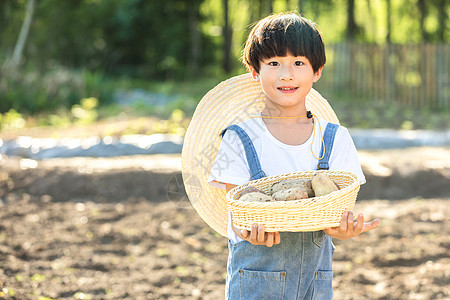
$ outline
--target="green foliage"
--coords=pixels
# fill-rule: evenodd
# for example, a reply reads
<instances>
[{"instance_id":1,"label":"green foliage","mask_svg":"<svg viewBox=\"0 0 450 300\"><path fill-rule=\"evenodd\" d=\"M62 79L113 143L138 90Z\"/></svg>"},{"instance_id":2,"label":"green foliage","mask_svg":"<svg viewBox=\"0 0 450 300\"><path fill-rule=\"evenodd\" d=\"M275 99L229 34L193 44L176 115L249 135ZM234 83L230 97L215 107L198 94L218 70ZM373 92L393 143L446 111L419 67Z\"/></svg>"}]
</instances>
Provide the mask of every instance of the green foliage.
<instances>
[{"instance_id":1,"label":"green foliage","mask_svg":"<svg viewBox=\"0 0 450 300\"><path fill-rule=\"evenodd\" d=\"M41 0L37 3L24 55L29 60L33 61L40 70L44 71L56 64L71 68L82 68L109 73L157 79L173 78L180 79L192 76L191 64L196 50L199 61L195 63L201 72L212 67L219 69L221 64L223 40L222 27L224 23L222 2L211 0L173 0L157 1L135 0L79 0L75 1ZM328 43L342 42L345 38L347 11L347 0L302 0L302 14L318 23ZM387 1L370 1L356 0L355 5L355 16L359 30L358 41L385 44L387 31ZM232 51L236 63L251 24L270 13L267 1L245 0L229 0L230 20L233 31ZM423 41L420 26L420 12L417 1L391 0L391 39L393 43L418 43ZM11 55L23 20L26 1L1 0L0 8L0 62ZM450 7L444 0L426 1L424 27L428 40L435 42L449 42L448 21ZM298 1L273 0L273 12L299 10Z\"/></svg>"},{"instance_id":2,"label":"green foliage","mask_svg":"<svg viewBox=\"0 0 450 300\"><path fill-rule=\"evenodd\" d=\"M88 125L98 120L111 118L118 119L139 118L122 132L114 132L109 134L136 134L169 133L183 135L193 114L197 104L204 94L224 78L206 78L189 81L149 82L134 81L122 78L116 81L112 78L105 81L112 86L115 81L120 89L133 89L137 86L145 85L148 91L167 95L176 99L163 106L151 105L140 101L129 107L107 102L102 104L100 100L94 97L81 98L77 103L67 108L62 107L51 113L39 113L31 123L40 126L55 126L59 128L68 128L73 125ZM442 130L450 129L450 111L427 108L420 109L393 101L374 100L351 96L347 93L335 94L330 93L325 90L323 94L333 107L343 125L352 128L380 128ZM21 114L16 109L11 109L5 113L0 115L0 130L11 130L25 127L29 117L27 113ZM149 124L148 116L159 118L153 125Z\"/></svg>"},{"instance_id":3,"label":"green foliage","mask_svg":"<svg viewBox=\"0 0 450 300\"><path fill-rule=\"evenodd\" d=\"M69 112L60 108L57 114L50 113L39 117L35 123L39 126L55 126L61 128L68 127L73 124L88 125L96 121L98 117L97 107L98 105L98 99L92 97L81 99L80 104L73 105ZM11 130L24 128L26 125L26 121L22 114L21 114L14 109L10 109L9 111L3 114L0 113L0 130Z\"/></svg>"},{"instance_id":4,"label":"green foliage","mask_svg":"<svg viewBox=\"0 0 450 300\"><path fill-rule=\"evenodd\" d=\"M33 20L23 54L22 64L16 72L0 70L0 113L5 113L12 109L24 115L33 115L43 112L47 115L41 123L65 126L73 121L73 105L80 105L80 99L93 97L98 99L98 108L88 113L82 107L75 107L74 112L79 115L84 112L83 118L75 118L80 122L91 122L99 117L121 112L121 108L111 103L113 92L118 89L139 88L172 95L176 94L178 98L167 107L149 107L143 103L137 103L133 109L137 115L155 115L166 119L174 109L181 109L188 115L192 114L197 102L208 89L199 89L199 93L190 91L189 84L212 81L219 82L230 75L222 71L224 14L222 1L208 0L172 0L158 1L136 0L38 0ZM391 0L391 42L395 44L421 43L425 41L445 44L450 41L449 21L450 5L444 0L426 1L422 29L420 21L422 15L417 1ZM299 10L298 4L302 4L302 14L318 24L327 44L344 42L346 36L347 0L308 0L296 1L272 0L273 12ZM245 0L229 0L229 20L233 31L232 50L234 65L233 73L245 72L239 62L244 42L253 23L271 12L267 1ZM356 40L362 43L386 44L388 14L387 1L371 1L355 0L355 16L358 29ZM27 0L1 0L0 8L0 68L12 53L23 21ZM419 77L415 74L396 71L395 77L406 75L409 84L418 84ZM210 81L193 79L210 76ZM404 127L412 126L405 122Z\"/></svg>"},{"instance_id":5,"label":"green foliage","mask_svg":"<svg viewBox=\"0 0 450 300\"><path fill-rule=\"evenodd\" d=\"M19 129L24 127L26 122L25 120L20 113L19 113L14 109L10 109L9 111L4 114L0 114L0 129L7 129L5 130L14 129Z\"/></svg>"},{"instance_id":6,"label":"green foliage","mask_svg":"<svg viewBox=\"0 0 450 300\"><path fill-rule=\"evenodd\" d=\"M182 78L189 73L188 68L192 54L190 50L193 42L191 31L191 26L199 26L191 22L203 20L197 8L202 1L177 0L155 1L131 0L62 1L56 0L42 0L37 2L35 18L28 38L25 56L34 61L40 70L45 70L55 64L71 68L84 68L92 71L99 70L116 75L127 75L137 77L170 78ZM20 27L20 15L23 14L24 4L13 5L11 0L7 0L2 6L9 7L12 12L3 14L12 16L5 21L6 32L0 33L0 44L5 43L9 48L1 47L0 51L11 52ZM217 45L211 43L208 36L200 32L199 41L202 52L198 62L199 66L209 64L213 58L210 54Z\"/></svg>"},{"instance_id":7,"label":"green foliage","mask_svg":"<svg viewBox=\"0 0 450 300\"><path fill-rule=\"evenodd\" d=\"M37 274L34 274L31 278L32 281L38 283L45 281L46 278L45 275L36 273Z\"/></svg>"},{"instance_id":8,"label":"green foliage","mask_svg":"<svg viewBox=\"0 0 450 300\"><path fill-rule=\"evenodd\" d=\"M93 97L89 97L91 98L87 98L81 99L80 105L73 105L71 111L76 120L75 123L82 124L80 125L85 125L90 124L97 120L98 116L96 109L98 105L98 99Z\"/></svg>"},{"instance_id":9,"label":"green foliage","mask_svg":"<svg viewBox=\"0 0 450 300\"><path fill-rule=\"evenodd\" d=\"M12 108L22 113L33 114L44 111L49 112L53 112L60 108L69 108L79 103L80 99L94 97L102 104L111 102L113 87L100 72L96 72L69 70L62 67L56 67L43 74L36 69L32 68L20 72L16 71L5 70L5 76L0 77L0 113L5 112Z\"/></svg>"}]
</instances>

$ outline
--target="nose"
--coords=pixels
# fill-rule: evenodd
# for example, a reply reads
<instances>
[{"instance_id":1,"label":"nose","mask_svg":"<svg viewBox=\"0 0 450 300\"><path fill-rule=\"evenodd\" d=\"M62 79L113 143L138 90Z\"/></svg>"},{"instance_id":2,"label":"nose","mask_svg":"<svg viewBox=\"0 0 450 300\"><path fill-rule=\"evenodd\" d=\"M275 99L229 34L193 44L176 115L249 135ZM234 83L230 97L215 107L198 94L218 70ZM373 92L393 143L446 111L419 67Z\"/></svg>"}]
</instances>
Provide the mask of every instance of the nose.
<instances>
[{"instance_id":1,"label":"nose","mask_svg":"<svg viewBox=\"0 0 450 300\"><path fill-rule=\"evenodd\" d=\"M285 81L289 81L294 79L294 75L293 68L292 66L285 66L281 68L280 73L280 80Z\"/></svg>"}]
</instances>

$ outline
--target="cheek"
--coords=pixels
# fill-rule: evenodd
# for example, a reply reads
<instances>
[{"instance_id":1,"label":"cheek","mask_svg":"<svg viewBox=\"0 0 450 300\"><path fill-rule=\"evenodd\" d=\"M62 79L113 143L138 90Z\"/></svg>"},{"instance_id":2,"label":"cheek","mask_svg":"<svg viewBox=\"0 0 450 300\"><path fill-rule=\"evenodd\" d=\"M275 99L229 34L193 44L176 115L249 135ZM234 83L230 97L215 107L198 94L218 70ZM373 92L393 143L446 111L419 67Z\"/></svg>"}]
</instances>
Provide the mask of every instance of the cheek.
<instances>
[{"instance_id":1,"label":"cheek","mask_svg":"<svg viewBox=\"0 0 450 300\"><path fill-rule=\"evenodd\" d=\"M265 72L267 73L260 73L260 82L262 86L264 86L268 87L274 84L275 80L276 77L272 74Z\"/></svg>"},{"instance_id":2,"label":"cheek","mask_svg":"<svg viewBox=\"0 0 450 300\"><path fill-rule=\"evenodd\" d=\"M266 94L267 95L271 93L271 91L268 85L261 82L261 89L263 90L264 94Z\"/></svg>"}]
</instances>

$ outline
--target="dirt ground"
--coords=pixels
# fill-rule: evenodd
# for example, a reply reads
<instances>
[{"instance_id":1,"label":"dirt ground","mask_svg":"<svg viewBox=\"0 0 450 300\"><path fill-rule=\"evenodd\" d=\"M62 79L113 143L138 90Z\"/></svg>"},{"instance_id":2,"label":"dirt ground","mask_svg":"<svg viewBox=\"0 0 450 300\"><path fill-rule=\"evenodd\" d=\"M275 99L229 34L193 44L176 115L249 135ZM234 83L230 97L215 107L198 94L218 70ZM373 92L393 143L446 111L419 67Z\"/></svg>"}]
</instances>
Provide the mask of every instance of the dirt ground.
<instances>
[{"instance_id":1,"label":"dirt ground","mask_svg":"<svg viewBox=\"0 0 450 300\"><path fill-rule=\"evenodd\" d=\"M1 157L0 162L0 299L223 299L227 256L227 240L213 232L201 219L184 196L180 179L178 155L166 156L128 157L106 159L73 158L69 159L56 159L40 162ZM334 241L337 247L334 257L334 273L335 299L450 299L450 179L450 149L432 148L418 148L400 151L360 152L361 159L368 183L362 187L355 211L365 213L368 218L381 217L382 223L378 229L348 241Z\"/></svg>"}]
</instances>

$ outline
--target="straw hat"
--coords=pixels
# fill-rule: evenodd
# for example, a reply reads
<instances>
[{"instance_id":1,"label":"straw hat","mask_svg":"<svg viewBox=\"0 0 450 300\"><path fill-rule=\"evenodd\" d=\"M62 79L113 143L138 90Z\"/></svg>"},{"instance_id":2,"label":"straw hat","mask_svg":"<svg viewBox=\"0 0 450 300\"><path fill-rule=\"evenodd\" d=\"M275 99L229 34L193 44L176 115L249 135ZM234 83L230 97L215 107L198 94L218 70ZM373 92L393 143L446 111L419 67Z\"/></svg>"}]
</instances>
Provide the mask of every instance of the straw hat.
<instances>
[{"instance_id":1,"label":"straw hat","mask_svg":"<svg viewBox=\"0 0 450 300\"><path fill-rule=\"evenodd\" d=\"M222 82L208 92L198 104L186 133L182 153L182 175L187 194L192 205L209 226L222 235L227 237L227 230L228 212L226 200L226 191L210 186L207 181L213 163L217 154L221 139L221 131L230 125L239 123L251 117L259 114L265 106L265 96L258 81L253 80L250 73L236 76ZM306 108L320 118L335 123L339 123L336 115L326 100L316 91L312 89L306 99Z\"/></svg>"}]
</instances>

